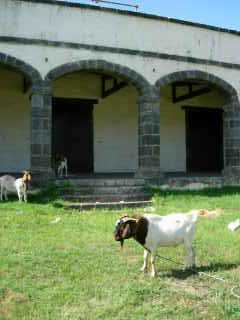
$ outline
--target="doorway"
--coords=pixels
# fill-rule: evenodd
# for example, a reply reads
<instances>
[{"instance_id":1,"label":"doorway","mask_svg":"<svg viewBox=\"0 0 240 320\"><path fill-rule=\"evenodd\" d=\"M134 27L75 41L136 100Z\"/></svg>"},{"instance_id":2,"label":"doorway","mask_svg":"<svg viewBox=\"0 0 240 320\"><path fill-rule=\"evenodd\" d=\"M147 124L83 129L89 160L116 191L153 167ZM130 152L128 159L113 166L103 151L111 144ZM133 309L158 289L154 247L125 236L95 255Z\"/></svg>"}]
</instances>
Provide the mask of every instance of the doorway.
<instances>
[{"instance_id":1,"label":"doorway","mask_svg":"<svg viewBox=\"0 0 240 320\"><path fill-rule=\"evenodd\" d=\"M77 174L80 173L93 173L93 108L97 101L97 100L76 99L60 98L53 98L53 113L52 117L53 121L52 147L53 157L59 155L67 157L69 173Z\"/></svg>"},{"instance_id":2,"label":"doorway","mask_svg":"<svg viewBox=\"0 0 240 320\"><path fill-rule=\"evenodd\" d=\"M221 109L197 107L183 107L186 111L186 139L187 161L187 172L220 172L223 168L223 112Z\"/></svg>"}]
</instances>

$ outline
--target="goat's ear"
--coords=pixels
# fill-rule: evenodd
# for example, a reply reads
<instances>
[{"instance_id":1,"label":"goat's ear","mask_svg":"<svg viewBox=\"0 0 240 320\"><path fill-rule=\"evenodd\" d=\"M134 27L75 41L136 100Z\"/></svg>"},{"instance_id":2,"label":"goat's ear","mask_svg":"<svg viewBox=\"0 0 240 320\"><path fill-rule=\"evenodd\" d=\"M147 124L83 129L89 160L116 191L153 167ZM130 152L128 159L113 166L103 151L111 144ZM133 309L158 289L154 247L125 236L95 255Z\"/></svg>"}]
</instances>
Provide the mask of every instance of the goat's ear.
<instances>
[{"instance_id":1,"label":"goat's ear","mask_svg":"<svg viewBox=\"0 0 240 320\"><path fill-rule=\"evenodd\" d=\"M126 223L122 233L121 237L124 239L128 237L129 237L131 229L130 231L130 224L128 223Z\"/></svg>"}]
</instances>

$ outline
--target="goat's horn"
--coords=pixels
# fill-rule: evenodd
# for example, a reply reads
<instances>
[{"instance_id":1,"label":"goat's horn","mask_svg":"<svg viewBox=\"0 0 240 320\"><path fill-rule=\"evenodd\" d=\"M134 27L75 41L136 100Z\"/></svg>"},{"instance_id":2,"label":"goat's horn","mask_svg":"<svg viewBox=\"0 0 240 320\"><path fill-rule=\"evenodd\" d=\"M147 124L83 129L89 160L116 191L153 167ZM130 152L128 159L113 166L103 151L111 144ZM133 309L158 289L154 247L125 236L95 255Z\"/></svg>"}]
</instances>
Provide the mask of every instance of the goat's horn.
<instances>
[{"instance_id":1,"label":"goat's horn","mask_svg":"<svg viewBox=\"0 0 240 320\"><path fill-rule=\"evenodd\" d=\"M130 217L128 217L127 216L120 219L124 222L132 221L136 221L138 220Z\"/></svg>"}]
</instances>

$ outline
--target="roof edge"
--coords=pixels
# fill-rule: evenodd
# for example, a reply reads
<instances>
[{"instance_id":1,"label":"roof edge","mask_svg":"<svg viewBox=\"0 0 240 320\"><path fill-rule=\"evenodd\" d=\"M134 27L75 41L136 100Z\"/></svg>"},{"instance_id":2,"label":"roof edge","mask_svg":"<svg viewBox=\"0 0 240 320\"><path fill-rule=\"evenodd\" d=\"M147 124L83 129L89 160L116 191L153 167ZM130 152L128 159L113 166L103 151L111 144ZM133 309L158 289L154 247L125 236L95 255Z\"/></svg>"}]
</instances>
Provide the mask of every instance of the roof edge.
<instances>
[{"instance_id":1,"label":"roof edge","mask_svg":"<svg viewBox=\"0 0 240 320\"><path fill-rule=\"evenodd\" d=\"M94 5L69 2L64 1L50 0L10 0L17 2L24 2L42 4L56 5L65 7L80 8L101 11L110 12L118 14L145 18L150 19L170 22L184 25L191 26L204 29L232 34L240 36L240 31L232 29L224 28L211 25L194 22L167 17L151 14L126 10L117 9L113 8L102 7Z\"/></svg>"}]
</instances>

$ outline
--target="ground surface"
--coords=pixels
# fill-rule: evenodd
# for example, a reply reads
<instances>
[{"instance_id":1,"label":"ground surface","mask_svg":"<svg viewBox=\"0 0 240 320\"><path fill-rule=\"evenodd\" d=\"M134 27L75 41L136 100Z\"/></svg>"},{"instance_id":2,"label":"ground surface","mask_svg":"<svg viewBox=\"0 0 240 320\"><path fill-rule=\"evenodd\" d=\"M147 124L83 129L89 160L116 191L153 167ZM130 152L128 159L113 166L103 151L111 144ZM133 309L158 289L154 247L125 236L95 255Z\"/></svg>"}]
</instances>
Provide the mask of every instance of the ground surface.
<instances>
[{"instance_id":1,"label":"ground surface","mask_svg":"<svg viewBox=\"0 0 240 320\"><path fill-rule=\"evenodd\" d=\"M0 203L1 222L0 227L0 319L16 319L47 320L64 319L73 320L82 319L86 320L105 319L151 320L160 319L240 319L240 300L231 295L231 288L240 282L240 231L230 232L227 228L227 224L240 216L240 189L229 188L222 190L187 192L160 192L154 196L154 206L159 214L186 211L197 208L213 209L222 208L223 212L219 216L209 219L203 217L199 219L195 243L197 255L197 271L205 271L209 274L224 278L225 282L215 280L188 272L184 272L180 266L168 261L157 260L158 276L155 280L139 271L142 264L142 248L132 240L126 241L123 252L120 252L119 243L113 242L113 230L116 219L125 212L134 213L136 209L119 212L107 211L98 211L82 212L65 210L56 198L46 199L46 194L41 197L32 196L28 204L19 204L13 199L7 203ZM183 263L185 254L182 248L166 248L159 250L159 254Z\"/></svg>"}]
</instances>

